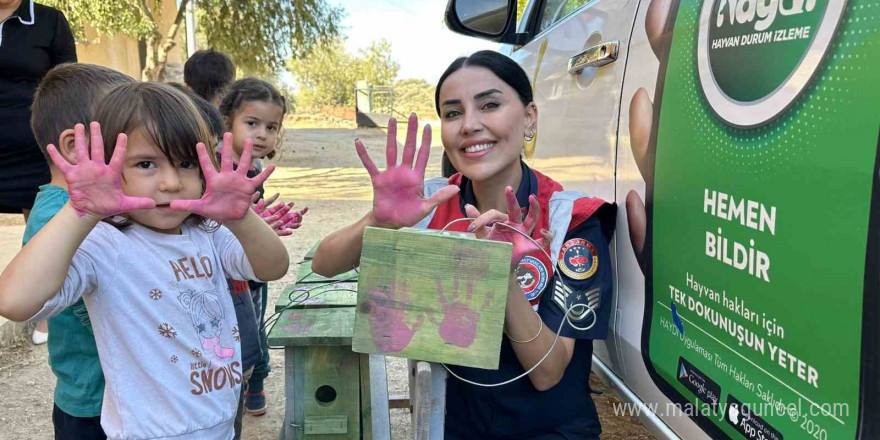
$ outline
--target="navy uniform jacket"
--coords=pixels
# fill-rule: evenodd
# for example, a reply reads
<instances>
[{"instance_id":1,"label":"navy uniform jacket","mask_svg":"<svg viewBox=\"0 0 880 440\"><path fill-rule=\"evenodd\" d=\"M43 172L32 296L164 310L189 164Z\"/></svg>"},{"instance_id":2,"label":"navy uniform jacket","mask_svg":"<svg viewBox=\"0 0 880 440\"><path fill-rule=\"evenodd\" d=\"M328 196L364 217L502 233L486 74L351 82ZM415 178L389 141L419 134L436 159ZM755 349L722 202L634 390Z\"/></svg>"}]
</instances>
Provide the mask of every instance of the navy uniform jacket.
<instances>
[{"instance_id":1,"label":"navy uniform jacket","mask_svg":"<svg viewBox=\"0 0 880 440\"><path fill-rule=\"evenodd\" d=\"M555 261L550 262L542 252L531 254L521 261L515 273L525 294L548 328L555 332L560 327L565 311L576 303L592 306L595 316L582 307L571 310L570 319L575 326L589 329L581 332L564 323L560 335L576 339L575 351L562 379L555 387L543 392L536 390L527 377L500 387L488 388L471 385L450 376L447 383L446 439L597 439L601 430L596 410L590 395L589 381L592 353L592 339L605 339L612 304L613 280L609 245L614 230L616 206L580 193L567 192L555 181L523 165L523 179L516 195L520 206L527 207L529 195L536 195L542 209L541 219L532 236L539 241L541 227L556 233L548 251ZM460 186L459 195L441 205L416 227L441 229L452 220L465 217L464 205L476 203L471 182L459 173L448 179L433 179L426 182L426 196L449 183ZM463 367L451 367L456 374L478 383L499 383L524 373L508 338L503 336L499 370L491 370ZM460 221L448 229L463 231L469 223Z\"/></svg>"}]
</instances>

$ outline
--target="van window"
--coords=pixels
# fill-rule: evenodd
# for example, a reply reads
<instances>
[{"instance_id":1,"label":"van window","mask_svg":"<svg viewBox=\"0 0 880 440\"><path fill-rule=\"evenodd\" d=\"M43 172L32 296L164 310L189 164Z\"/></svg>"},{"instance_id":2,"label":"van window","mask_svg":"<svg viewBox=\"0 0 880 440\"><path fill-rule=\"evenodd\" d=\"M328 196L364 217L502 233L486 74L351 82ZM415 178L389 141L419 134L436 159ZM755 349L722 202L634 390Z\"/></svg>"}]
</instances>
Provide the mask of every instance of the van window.
<instances>
[{"instance_id":1,"label":"van window","mask_svg":"<svg viewBox=\"0 0 880 440\"><path fill-rule=\"evenodd\" d=\"M548 0L543 6L540 26L538 32L540 32L547 28L548 28L560 20L589 2L591 0Z\"/></svg>"}]
</instances>

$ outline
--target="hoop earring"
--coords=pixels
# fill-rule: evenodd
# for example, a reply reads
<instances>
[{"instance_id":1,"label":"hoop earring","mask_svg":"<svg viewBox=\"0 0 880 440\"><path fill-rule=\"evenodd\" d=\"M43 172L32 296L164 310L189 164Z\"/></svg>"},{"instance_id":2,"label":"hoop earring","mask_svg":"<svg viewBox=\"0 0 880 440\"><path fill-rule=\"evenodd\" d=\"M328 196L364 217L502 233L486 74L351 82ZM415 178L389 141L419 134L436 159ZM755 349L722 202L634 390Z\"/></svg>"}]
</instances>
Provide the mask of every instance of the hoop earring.
<instances>
[{"instance_id":1,"label":"hoop earring","mask_svg":"<svg viewBox=\"0 0 880 440\"><path fill-rule=\"evenodd\" d=\"M537 128L529 133L526 133L524 137L524 153L526 158L531 158L535 152L537 132Z\"/></svg>"}]
</instances>

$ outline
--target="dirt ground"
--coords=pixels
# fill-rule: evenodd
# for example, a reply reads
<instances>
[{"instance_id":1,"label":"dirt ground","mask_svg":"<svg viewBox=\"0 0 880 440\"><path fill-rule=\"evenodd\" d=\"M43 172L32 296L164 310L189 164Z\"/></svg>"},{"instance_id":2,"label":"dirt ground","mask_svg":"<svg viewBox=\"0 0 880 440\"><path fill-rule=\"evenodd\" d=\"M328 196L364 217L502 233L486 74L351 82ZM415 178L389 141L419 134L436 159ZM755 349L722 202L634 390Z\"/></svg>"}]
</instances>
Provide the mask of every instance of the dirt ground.
<instances>
[{"instance_id":1,"label":"dirt ground","mask_svg":"<svg viewBox=\"0 0 880 440\"><path fill-rule=\"evenodd\" d=\"M283 200L296 202L297 206L310 208L303 226L292 236L283 239L291 257L291 269L284 279L270 284L270 311L283 287L293 282L297 265L314 242L333 230L354 220L365 213L370 206L369 180L354 151L353 137L361 138L381 168L386 136L380 130L346 129L302 129L287 131L283 150L278 162L279 168L267 186L268 193L281 192ZM0 351L0 439L52 439L51 413L55 378L48 367L46 345L36 347L23 340ZM283 422L283 356L281 351L272 351L272 372L266 382L268 413L260 417L246 416L244 421L245 439L275 440ZM594 395L606 439L648 440L654 438L635 420L614 415L612 405L620 401L617 395L593 376L590 383L599 394ZM406 360L388 357L389 394L404 394L407 390ZM392 435L394 439L411 438L408 410L395 408L392 412ZM435 140L428 175L439 175L439 140ZM14 225L21 222L12 216L0 215L0 225Z\"/></svg>"}]
</instances>

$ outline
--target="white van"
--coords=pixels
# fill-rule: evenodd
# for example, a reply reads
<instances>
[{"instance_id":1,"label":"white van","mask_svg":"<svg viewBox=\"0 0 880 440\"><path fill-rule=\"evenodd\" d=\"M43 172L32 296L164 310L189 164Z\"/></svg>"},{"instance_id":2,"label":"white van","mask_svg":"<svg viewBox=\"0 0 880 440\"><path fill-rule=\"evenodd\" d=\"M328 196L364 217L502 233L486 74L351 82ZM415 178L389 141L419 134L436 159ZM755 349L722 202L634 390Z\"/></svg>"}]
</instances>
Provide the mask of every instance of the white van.
<instances>
[{"instance_id":1,"label":"white van","mask_svg":"<svg viewBox=\"0 0 880 440\"><path fill-rule=\"evenodd\" d=\"M620 204L615 243L616 305L607 340L595 342L594 369L634 406L629 408L658 438L811 439L880 439L880 312L880 192L878 188L878 134L880 130L880 0L530 0L518 9L516 0L449 0L446 22L453 31L503 43L502 51L520 63L532 79L539 116L537 142L526 147L527 162L569 188L583 191Z\"/></svg>"}]
</instances>

